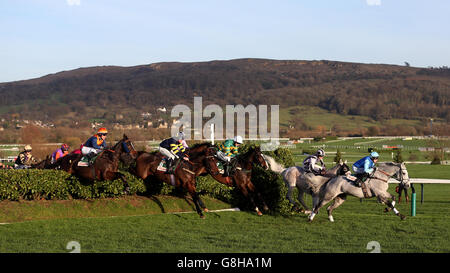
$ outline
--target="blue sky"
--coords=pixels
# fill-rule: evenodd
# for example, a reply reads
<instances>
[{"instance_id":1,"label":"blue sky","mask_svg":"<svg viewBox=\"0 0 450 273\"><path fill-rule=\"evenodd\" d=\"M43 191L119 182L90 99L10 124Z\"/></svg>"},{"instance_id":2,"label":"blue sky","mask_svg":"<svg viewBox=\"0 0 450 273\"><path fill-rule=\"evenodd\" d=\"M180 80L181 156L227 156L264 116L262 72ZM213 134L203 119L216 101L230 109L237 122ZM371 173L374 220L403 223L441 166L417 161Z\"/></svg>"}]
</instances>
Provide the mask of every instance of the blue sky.
<instances>
[{"instance_id":1,"label":"blue sky","mask_svg":"<svg viewBox=\"0 0 450 273\"><path fill-rule=\"evenodd\" d=\"M0 82L28 79L82 67L109 65L129 66L170 61L190 62L244 58L260 58L302 60L327 60L404 65L405 60L415 67L450 65L450 0L417 1L413 0L279 0L275 1L263 0L96 0L0 0Z\"/></svg>"}]
</instances>

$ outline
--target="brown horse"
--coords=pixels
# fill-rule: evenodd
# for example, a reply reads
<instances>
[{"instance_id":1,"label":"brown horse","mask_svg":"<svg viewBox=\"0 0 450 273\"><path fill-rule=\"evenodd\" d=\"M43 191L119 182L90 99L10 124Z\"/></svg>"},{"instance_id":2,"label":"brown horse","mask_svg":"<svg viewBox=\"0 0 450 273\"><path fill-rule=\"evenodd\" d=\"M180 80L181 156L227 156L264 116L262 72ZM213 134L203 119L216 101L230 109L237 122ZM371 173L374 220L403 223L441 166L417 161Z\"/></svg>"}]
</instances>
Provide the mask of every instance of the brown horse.
<instances>
[{"instance_id":1,"label":"brown horse","mask_svg":"<svg viewBox=\"0 0 450 273\"><path fill-rule=\"evenodd\" d=\"M78 163L78 162L82 157L84 155L75 153L71 153L63 157L61 157L57 160L51 165L51 169L58 169L63 170L71 174L73 174L73 165Z\"/></svg>"},{"instance_id":2,"label":"brown horse","mask_svg":"<svg viewBox=\"0 0 450 273\"><path fill-rule=\"evenodd\" d=\"M47 155L45 159L35 164L32 164L30 168L31 169L51 169L52 167L51 160L51 156Z\"/></svg>"},{"instance_id":3,"label":"brown horse","mask_svg":"<svg viewBox=\"0 0 450 273\"><path fill-rule=\"evenodd\" d=\"M158 167L164 157L160 152L155 153L139 152L136 162L135 168L130 170L131 173L144 180L150 177L155 178L158 180L178 188L182 188L188 191L192 198L197 212L201 218L205 218L202 212L202 209L207 210L203 202L196 191L196 179L197 173L202 173L201 169L204 168L201 164L194 163L184 159L180 160L173 174L168 174L163 170L158 170Z\"/></svg>"},{"instance_id":4,"label":"brown horse","mask_svg":"<svg viewBox=\"0 0 450 273\"><path fill-rule=\"evenodd\" d=\"M217 164L219 160L216 156L217 152L214 147L211 147L206 149L206 168L208 173L217 181L228 186L237 187L245 197L249 199L257 214L261 216L262 214L255 202L256 198L263 206L264 211L268 211L268 208L259 192L251 181L252 171L254 164L258 164L265 169L269 168L263 156L259 147L252 148L247 152L236 157L234 160L236 160L235 165L236 170L229 176L223 176L219 171Z\"/></svg>"},{"instance_id":5,"label":"brown horse","mask_svg":"<svg viewBox=\"0 0 450 273\"><path fill-rule=\"evenodd\" d=\"M132 158L136 158L137 154L132 143L124 133L123 138L113 146L111 150L105 150L100 153L93 164L89 166L78 166L78 162L82 159L82 154L70 154L56 161L53 165L54 169L58 166L62 169L83 180L92 182L96 180L100 181L105 180L114 180L120 178L123 182L125 187L125 191L128 192L128 184L124 175L118 172L119 160L124 154L129 154Z\"/></svg>"}]
</instances>

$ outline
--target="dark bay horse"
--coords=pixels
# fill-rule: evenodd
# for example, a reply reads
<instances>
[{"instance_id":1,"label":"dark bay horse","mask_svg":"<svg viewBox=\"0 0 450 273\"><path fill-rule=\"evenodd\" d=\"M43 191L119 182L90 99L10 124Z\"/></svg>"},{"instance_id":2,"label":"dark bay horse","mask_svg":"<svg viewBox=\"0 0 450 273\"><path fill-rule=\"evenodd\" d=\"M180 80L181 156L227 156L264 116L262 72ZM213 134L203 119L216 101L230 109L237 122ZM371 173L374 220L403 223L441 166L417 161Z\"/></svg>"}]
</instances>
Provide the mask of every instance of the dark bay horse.
<instances>
[{"instance_id":1,"label":"dark bay horse","mask_svg":"<svg viewBox=\"0 0 450 273\"><path fill-rule=\"evenodd\" d=\"M144 180L150 177L154 178L167 184L179 188L185 189L191 196L197 212L201 218L205 217L202 212L202 209L207 211L206 207L196 191L196 177L198 173L202 173L204 168L203 164L194 163L189 160L181 159L173 174L168 174L163 171L157 169L164 157L161 153L157 152L150 153L146 152L139 152L134 169L130 169L131 173ZM190 149L188 154L197 151Z\"/></svg>"},{"instance_id":2,"label":"dark bay horse","mask_svg":"<svg viewBox=\"0 0 450 273\"><path fill-rule=\"evenodd\" d=\"M228 186L237 187L245 197L249 199L255 211L261 216L262 214L255 202L257 199L263 206L264 211L269 210L261 195L257 190L251 180L253 165L258 164L268 170L268 166L259 147L251 148L245 153L237 156L234 160L236 160L236 170L229 176L225 176L220 173L216 163L220 160L216 156L217 150L213 147L206 148L206 168L208 173L217 181Z\"/></svg>"},{"instance_id":3,"label":"dark bay horse","mask_svg":"<svg viewBox=\"0 0 450 273\"><path fill-rule=\"evenodd\" d=\"M31 169L51 169L52 167L51 160L51 156L47 155L45 159L35 164L32 164L30 168Z\"/></svg>"},{"instance_id":4,"label":"dark bay horse","mask_svg":"<svg viewBox=\"0 0 450 273\"><path fill-rule=\"evenodd\" d=\"M70 154L59 159L53 164L53 168L59 168L77 177L86 181L96 181L121 179L124 184L126 193L128 190L128 184L124 175L118 172L119 160L125 153L136 159L137 153L132 143L124 133L122 140L121 138L111 149L105 150L100 153L93 164L89 166L78 166L78 162L82 159L82 154Z\"/></svg>"}]
</instances>

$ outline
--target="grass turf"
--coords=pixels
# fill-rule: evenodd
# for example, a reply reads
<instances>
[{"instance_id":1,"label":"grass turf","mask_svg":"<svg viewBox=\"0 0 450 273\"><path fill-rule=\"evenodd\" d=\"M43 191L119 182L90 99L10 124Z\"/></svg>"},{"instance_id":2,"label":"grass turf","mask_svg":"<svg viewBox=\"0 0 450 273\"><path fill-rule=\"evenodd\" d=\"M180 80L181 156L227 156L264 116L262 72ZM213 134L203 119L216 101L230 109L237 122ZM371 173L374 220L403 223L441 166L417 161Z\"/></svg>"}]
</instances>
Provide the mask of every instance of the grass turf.
<instances>
[{"instance_id":1,"label":"grass turf","mask_svg":"<svg viewBox=\"0 0 450 273\"><path fill-rule=\"evenodd\" d=\"M80 242L81 252L155 252L159 253L174 252L278 252L288 253L309 252L341 252L364 253L369 252L366 247L370 241L380 242L381 252L450 252L450 187L446 185L427 185L427 197L424 204L417 203L417 217L408 217L403 222L391 212L386 214L382 211L384 207L373 199L361 201L351 197L333 213L336 222L332 223L328 221L324 207L312 223L308 223L306 215L296 214L289 216L266 215L259 217L253 212L229 212L207 213L206 219L200 219L196 213L184 214L152 214L137 216L59 219L40 220L0 225L0 252L70 252L66 248L69 241ZM405 215L409 215L410 204L403 202L396 207ZM209 208L211 205L211 199L205 201ZM311 203L309 195L306 202ZM393 192L393 184L389 192Z\"/></svg>"}]
</instances>

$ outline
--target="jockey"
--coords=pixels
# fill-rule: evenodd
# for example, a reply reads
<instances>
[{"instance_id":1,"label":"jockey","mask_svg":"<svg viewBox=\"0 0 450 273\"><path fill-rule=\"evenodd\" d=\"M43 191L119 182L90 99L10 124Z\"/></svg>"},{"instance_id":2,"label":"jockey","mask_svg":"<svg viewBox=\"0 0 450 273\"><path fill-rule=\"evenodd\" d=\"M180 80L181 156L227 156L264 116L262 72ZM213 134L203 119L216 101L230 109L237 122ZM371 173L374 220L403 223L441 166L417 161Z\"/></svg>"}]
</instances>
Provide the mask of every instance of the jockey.
<instances>
[{"instance_id":1,"label":"jockey","mask_svg":"<svg viewBox=\"0 0 450 273\"><path fill-rule=\"evenodd\" d=\"M224 162L225 162L225 170L224 176L229 176L231 170L230 161L238 155L238 150L240 145L243 144L243 138L239 135L234 137L234 139L228 139L223 142L224 143L219 143L218 146L217 157Z\"/></svg>"},{"instance_id":2,"label":"jockey","mask_svg":"<svg viewBox=\"0 0 450 273\"><path fill-rule=\"evenodd\" d=\"M58 159L63 157L67 155L68 155L69 146L66 144L62 144L62 146L54 152L53 151L52 158L52 163L56 162Z\"/></svg>"},{"instance_id":3,"label":"jockey","mask_svg":"<svg viewBox=\"0 0 450 273\"><path fill-rule=\"evenodd\" d=\"M90 159L104 149L106 149L106 139L108 132L106 128L100 128L95 135L89 138L84 144L81 150L82 154L88 156Z\"/></svg>"},{"instance_id":4,"label":"jockey","mask_svg":"<svg viewBox=\"0 0 450 273\"><path fill-rule=\"evenodd\" d=\"M178 162L179 158L187 159L185 152L186 150L184 146L183 147L184 134L179 133L177 136L166 139L165 139L160 143L159 148L160 153L167 157L167 164L166 173L172 173L172 166L175 166L175 162Z\"/></svg>"},{"instance_id":5,"label":"jockey","mask_svg":"<svg viewBox=\"0 0 450 273\"><path fill-rule=\"evenodd\" d=\"M318 149L320 150L317 150L316 154L308 156L303 162L303 166L304 170L308 173L312 173L316 175L323 175L325 174L325 170L326 168L323 159L325 155L325 153L323 149Z\"/></svg>"},{"instance_id":6,"label":"jockey","mask_svg":"<svg viewBox=\"0 0 450 273\"><path fill-rule=\"evenodd\" d=\"M358 179L358 184L364 181L363 180L363 179L369 177L369 175L373 173L375 169L375 163L378 161L379 155L377 152L374 151L370 153L370 155L360 159L354 163L352 167Z\"/></svg>"},{"instance_id":7,"label":"jockey","mask_svg":"<svg viewBox=\"0 0 450 273\"><path fill-rule=\"evenodd\" d=\"M23 169L31 167L31 164L37 163L36 159L35 159L31 153L32 152L32 148L31 145L27 145L24 147L24 151L20 153L16 159L14 168L17 169Z\"/></svg>"}]
</instances>

